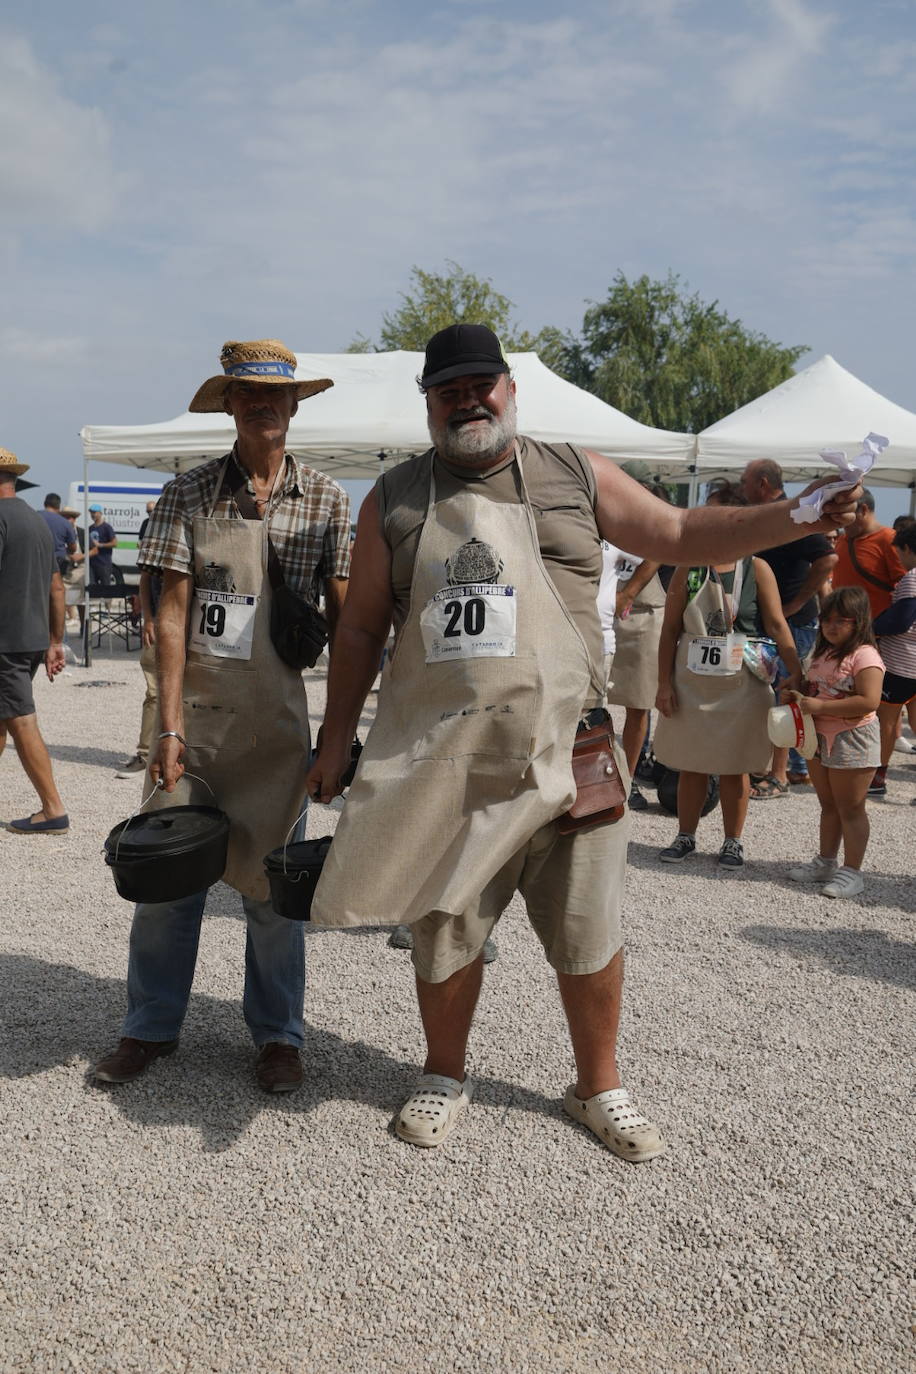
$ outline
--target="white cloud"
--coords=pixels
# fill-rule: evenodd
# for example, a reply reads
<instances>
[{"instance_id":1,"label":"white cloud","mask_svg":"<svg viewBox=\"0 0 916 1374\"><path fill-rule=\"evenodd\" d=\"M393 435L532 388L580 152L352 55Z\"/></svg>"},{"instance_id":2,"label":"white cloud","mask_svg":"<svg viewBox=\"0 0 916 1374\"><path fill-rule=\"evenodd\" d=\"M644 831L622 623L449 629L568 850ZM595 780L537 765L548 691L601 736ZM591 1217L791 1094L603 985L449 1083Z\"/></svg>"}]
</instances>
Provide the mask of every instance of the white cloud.
<instances>
[{"instance_id":1,"label":"white cloud","mask_svg":"<svg viewBox=\"0 0 916 1374\"><path fill-rule=\"evenodd\" d=\"M38 61L29 44L23 38L7 34L0 40L0 127L5 132L0 143L0 184L3 188L0 217L15 226L92 229L102 225L111 211L114 189L108 124L100 110L77 104L62 91L53 73Z\"/></svg>"},{"instance_id":2,"label":"white cloud","mask_svg":"<svg viewBox=\"0 0 916 1374\"><path fill-rule=\"evenodd\" d=\"M24 363L59 363L81 359L89 352L89 341L84 337L54 337L12 326L0 328L0 355L10 361Z\"/></svg>"},{"instance_id":3,"label":"white cloud","mask_svg":"<svg viewBox=\"0 0 916 1374\"><path fill-rule=\"evenodd\" d=\"M812 11L800 0L767 0L772 23L771 33L764 39L746 36L725 45L722 76L723 84L735 105L747 111L778 113L782 102L793 103L793 84L801 77L804 67L822 51L825 37L835 22L834 14Z\"/></svg>"}]
</instances>

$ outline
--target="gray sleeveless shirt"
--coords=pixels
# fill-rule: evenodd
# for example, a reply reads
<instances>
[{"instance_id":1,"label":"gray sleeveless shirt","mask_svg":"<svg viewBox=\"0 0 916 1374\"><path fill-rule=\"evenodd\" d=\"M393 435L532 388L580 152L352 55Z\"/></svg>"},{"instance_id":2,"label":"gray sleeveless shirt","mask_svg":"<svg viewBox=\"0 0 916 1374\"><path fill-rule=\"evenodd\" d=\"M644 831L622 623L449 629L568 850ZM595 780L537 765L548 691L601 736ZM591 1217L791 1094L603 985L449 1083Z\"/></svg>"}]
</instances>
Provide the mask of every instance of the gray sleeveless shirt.
<instances>
[{"instance_id":1,"label":"gray sleeveless shirt","mask_svg":"<svg viewBox=\"0 0 916 1374\"><path fill-rule=\"evenodd\" d=\"M535 518L540 551L546 570L584 640L593 663L600 664L603 658L603 639L595 598L602 569L600 540L595 517L596 487L590 462L582 452L570 445L548 445L520 436L519 448L527 489ZM400 464L379 478L375 488L382 534L391 549L395 631L399 632L407 613L419 534L426 516L429 490L430 451ZM454 492L469 487L497 502L515 502L521 499L512 458L481 474L451 466L434 454L437 497L445 499Z\"/></svg>"}]
</instances>

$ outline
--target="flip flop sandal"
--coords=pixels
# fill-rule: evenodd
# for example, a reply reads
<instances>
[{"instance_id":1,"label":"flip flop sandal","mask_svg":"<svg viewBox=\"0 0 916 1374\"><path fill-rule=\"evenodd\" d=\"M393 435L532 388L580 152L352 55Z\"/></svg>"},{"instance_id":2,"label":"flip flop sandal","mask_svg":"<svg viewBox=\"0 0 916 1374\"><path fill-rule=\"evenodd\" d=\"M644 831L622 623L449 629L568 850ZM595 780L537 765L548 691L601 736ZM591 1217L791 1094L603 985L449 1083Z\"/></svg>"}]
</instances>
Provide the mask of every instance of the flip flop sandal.
<instances>
[{"instance_id":1,"label":"flip flop sandal","mask_svg":"<svg viewBox=\"0 0 916 1374\"><path fill-rule=\"evenodd\" d=\"M789 795L789 784L780 782L775 778L770 776L763 779L751 788L749 796L753 800L766 800Z\"/></svg>"},{"instance_id":2,"label":"flip flop sandal","mask_svg":"<svg viewBox=\"0 0 916 1374\"><path fill-rule=\"evenodd\" d=\"M448 1076L427 1073L420 1080L418 1087L399 1112L395 1124L396 1135L404 1141L422 1147L434 1147L440 1145L456 1126L461 1114L469 1104L473 1095L473 1086L468 1076L462 1083Z\"/></svg>"},{"instance_id":3,"label":"flip flop sandal","mask_svg":"<svg viewBox=\"0 0 916 1374\"><path fill-rule=\"evenodd\" d=\"M576 1097L575 1085L570 1085L564 1096L564 1110L575 1120L586 1126L615 1154L632 1162L642 1162L652 1159L664 1151L665 1145L657 1126L646 1118L631 1102L628 1090L624 1088L608 1090L586 1099Z\"/></svg>"}]
</instances>

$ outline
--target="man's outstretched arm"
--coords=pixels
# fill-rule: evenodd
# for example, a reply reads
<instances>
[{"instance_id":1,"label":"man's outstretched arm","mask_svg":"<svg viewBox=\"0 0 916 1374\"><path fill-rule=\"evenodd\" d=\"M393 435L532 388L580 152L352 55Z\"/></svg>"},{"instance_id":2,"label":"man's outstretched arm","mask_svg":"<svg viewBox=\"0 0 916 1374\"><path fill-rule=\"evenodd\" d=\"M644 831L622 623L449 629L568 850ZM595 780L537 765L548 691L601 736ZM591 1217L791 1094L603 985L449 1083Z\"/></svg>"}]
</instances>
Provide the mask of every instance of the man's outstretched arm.
<instances>
[{"instance_id":1,"label":"man's outstretched arm","mask_svg":"<svg viewBox=\"0 0 916 1374\"><path fill-rule=\"evenodd\" d=\"M790 511L799 505L799 497L748 507L696 507L689 510L673 507L649 493L608 458L588 452L597 484L596 518L600 535L616 546L661 563L688 566L726 562L816 533L843 527L852 522L862 486L838 495L824 506L824 518L812 524L797 524L790 519ZM803 494L836 479L827 477L808 486Z\"/></svg>"}]
</instances>

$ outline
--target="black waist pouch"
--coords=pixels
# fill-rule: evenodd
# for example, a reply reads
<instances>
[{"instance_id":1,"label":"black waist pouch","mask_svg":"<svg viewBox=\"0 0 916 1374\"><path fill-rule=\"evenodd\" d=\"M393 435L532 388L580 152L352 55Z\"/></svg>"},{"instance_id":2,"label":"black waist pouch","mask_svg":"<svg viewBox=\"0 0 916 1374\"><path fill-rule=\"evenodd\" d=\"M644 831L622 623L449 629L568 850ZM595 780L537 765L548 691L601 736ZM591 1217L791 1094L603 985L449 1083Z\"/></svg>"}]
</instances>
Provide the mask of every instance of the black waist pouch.
<instances>
[{"instance_id":1,"label":"black waist pouch","mask_svg":"<svg viewBox=\"0 0 916 1374\"><path fill-rule=\"evenodd\" d=\"M282 582L273 586L270 619L270 637L276 652L285 663L297 670L314 666L328 642L328 623L318 610Z\"/></svg>"}]
</instances>

